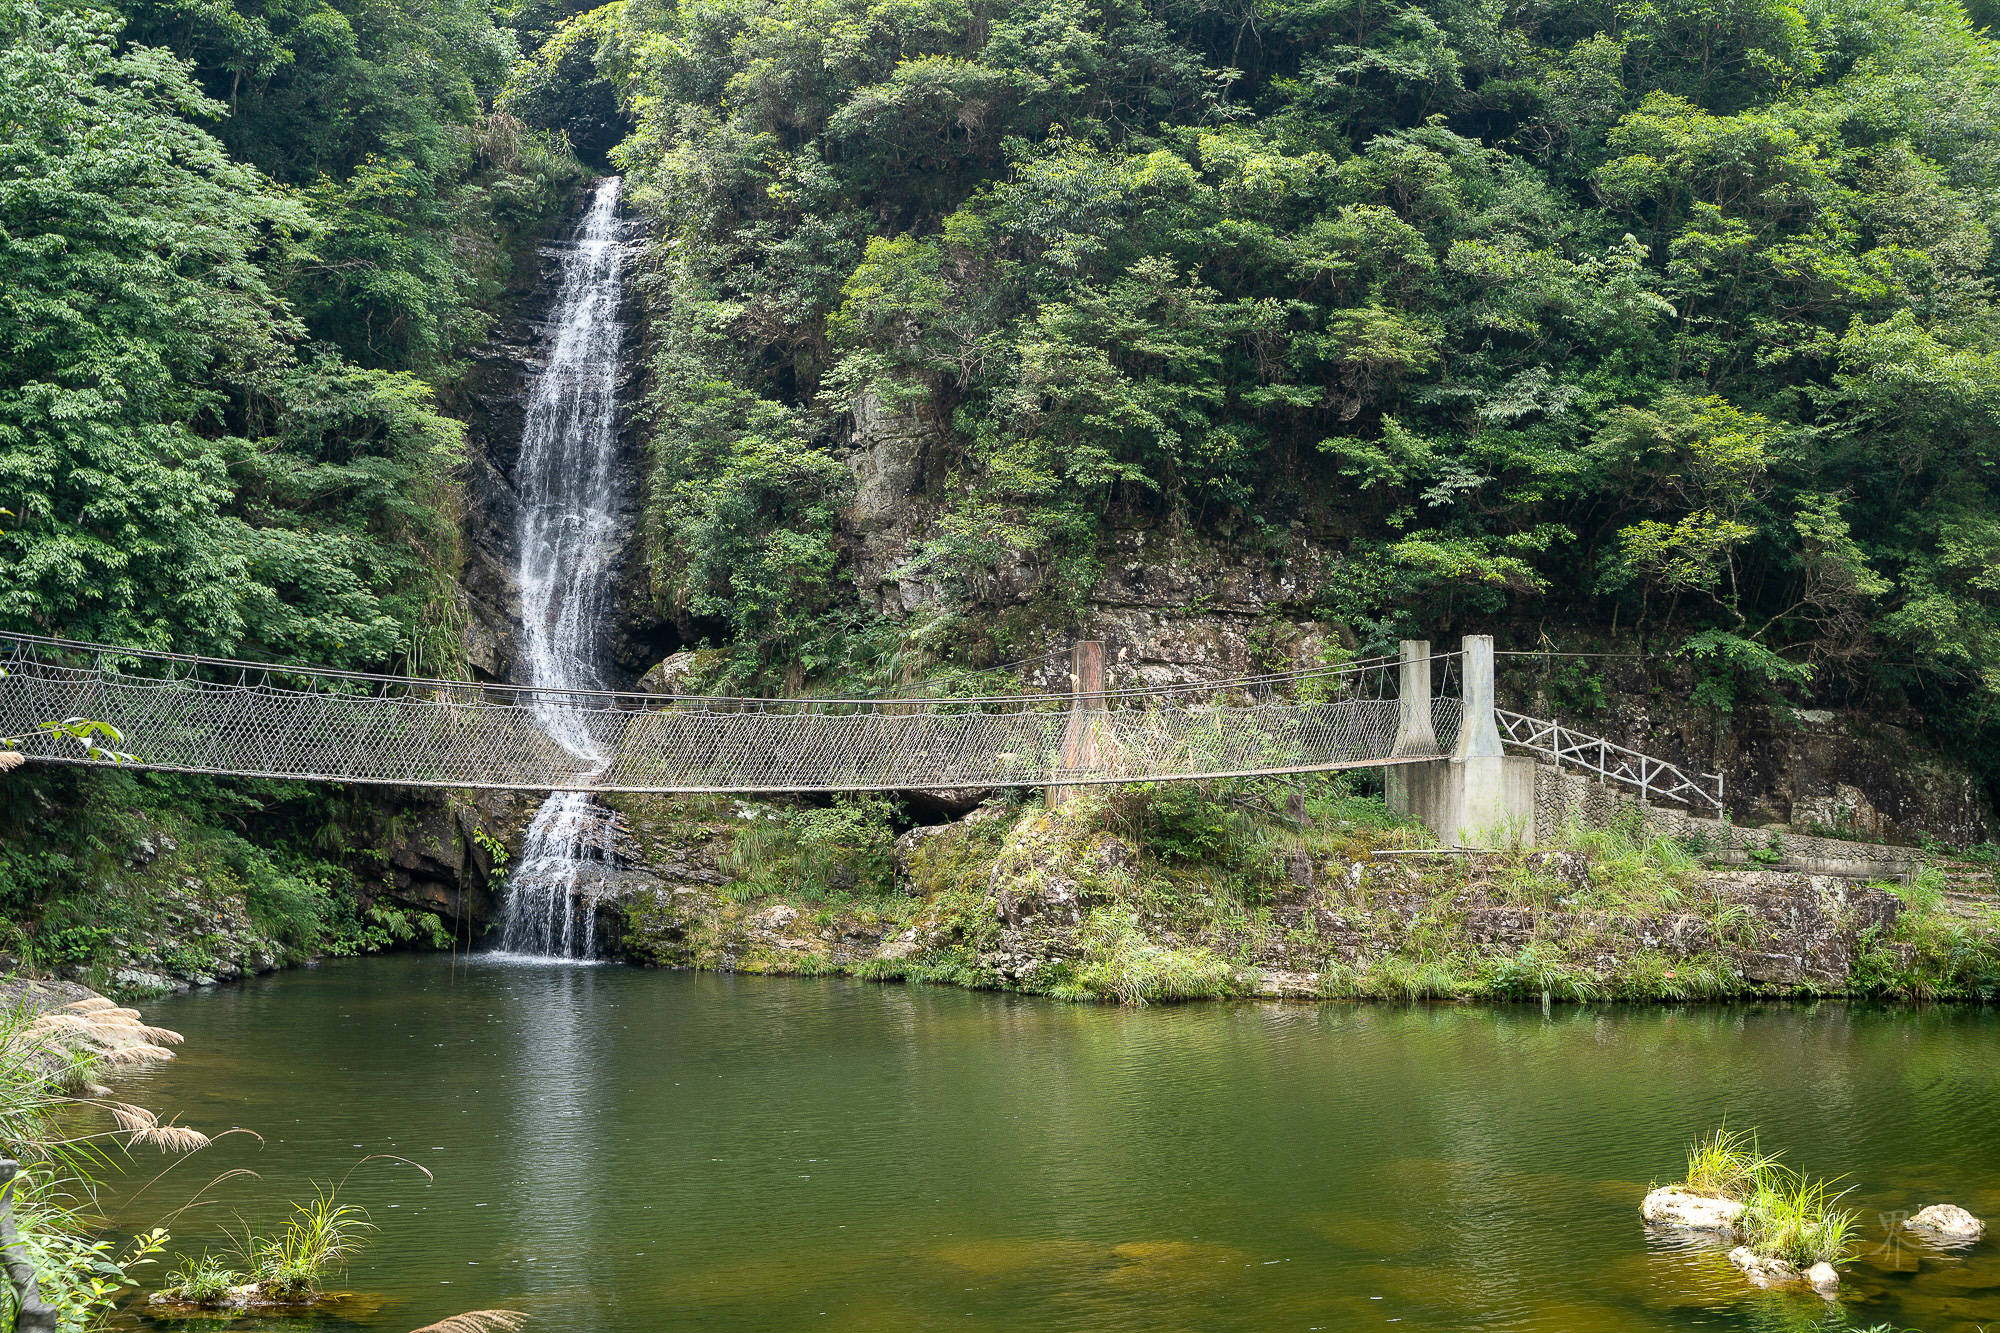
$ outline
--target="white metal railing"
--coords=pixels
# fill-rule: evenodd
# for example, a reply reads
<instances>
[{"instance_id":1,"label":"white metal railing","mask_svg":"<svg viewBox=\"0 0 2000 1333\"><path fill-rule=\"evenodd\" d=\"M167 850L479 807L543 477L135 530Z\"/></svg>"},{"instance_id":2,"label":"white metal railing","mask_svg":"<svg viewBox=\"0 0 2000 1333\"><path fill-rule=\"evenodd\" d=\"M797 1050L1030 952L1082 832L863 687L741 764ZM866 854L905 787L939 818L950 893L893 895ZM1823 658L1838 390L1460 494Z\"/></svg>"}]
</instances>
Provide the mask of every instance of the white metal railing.
<instances>
[{"instance_id":1,"label":"white metal railing","mask_svg":"<svg viewBox=\"0 0 2000 1333\"><path fill-rule=\"evenodd\" d=\"M1682 768L1602 738L1585 734L1551 721L1538 719L1496 708L1493 713L1505 741L1597 775L1602 780L1621 782L1639 788L1645 799L1663 799L1724 810L1724 779L1722 774L1690 774Z\"/></svg>"}]
</instances>

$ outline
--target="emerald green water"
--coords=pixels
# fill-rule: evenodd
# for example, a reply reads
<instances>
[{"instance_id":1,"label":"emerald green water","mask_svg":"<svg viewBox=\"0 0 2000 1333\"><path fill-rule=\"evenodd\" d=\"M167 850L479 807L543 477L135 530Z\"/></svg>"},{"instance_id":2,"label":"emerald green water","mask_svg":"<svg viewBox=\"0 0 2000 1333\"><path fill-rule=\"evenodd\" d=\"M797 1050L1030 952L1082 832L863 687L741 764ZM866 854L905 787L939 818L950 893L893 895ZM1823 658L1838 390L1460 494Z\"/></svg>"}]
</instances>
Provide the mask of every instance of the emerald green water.
<instances>
[{"instance_id":1,"label":"emerald green water","mask_svg":"<svg viewBox=\"0 0 2000 1333\"><path fill-rule=\"evenodd\" d=\"M1236 1004L1124 1010L922 987L487 963L402 956L346 962L157 1002L147 1015L187 1035L182 1059L124 1080L119 1092L210 1132L241 1124L264 1136L224 1140L113 1211L130 1225L148 1222L229 1167L259 1172L218 1186L222 1206L180 1218L177 1242L198 1249L237 1215L261 1224L368 1153L399 1153L435 1174L377 1161L355 1169L345 1190L382 1229L340 1285L358 1295L335 1316L236 1327L402 1332L460 1310L498 1306L528 1311L546 1333L756 1329L881 1330L1623 1330L1844 1328L1886 1322L1936 1333L2000 1324L2000 1249L1992 1238L1960 1256L1885 1240L1883 1214L1944 1200L2000 1221L2000 1019L1990 1012L1861 1010L1840 1006L1665 1009ZM1814 1173L1849 1173L1864 1215L1864 1248L1839 1303L1748 1288L1714 1249L1649 1238L1636 1211L1649 1180L1677 1178L1684 1142L1727 1116ZM141 1159L122 1189L158 1169Z\"/></svg>"}]
</instances>

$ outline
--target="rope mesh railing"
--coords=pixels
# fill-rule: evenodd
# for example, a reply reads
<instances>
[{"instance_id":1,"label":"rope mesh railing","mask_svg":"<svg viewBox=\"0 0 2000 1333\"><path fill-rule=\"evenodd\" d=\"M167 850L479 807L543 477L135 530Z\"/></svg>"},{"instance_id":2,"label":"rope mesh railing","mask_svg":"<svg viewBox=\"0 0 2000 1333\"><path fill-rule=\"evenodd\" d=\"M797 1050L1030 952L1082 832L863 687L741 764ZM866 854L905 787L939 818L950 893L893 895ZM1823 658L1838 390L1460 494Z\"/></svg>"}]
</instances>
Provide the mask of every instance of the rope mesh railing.
<instances>
[{"instance_id":1,"label":"rope mesh railing","mask_svg":"<svg viewBox=\"0 0 2000 1333\"><path fill-rule=\"evenodd\" d=\"M177 655L0 633L0 736L15 737L32 760L105 764L103 753L43 730L47 723L81 717L115 726L131 767L205 774L441 787L646 792L793 792L1062 785L1321 771L1392 763L1398 721L1394 666L1385 660L1209 682L1106 690L1100 706L1077 710L1070 696L1045 693L979 697L766 699L579 691L402 678ZM1459 699L1440 695L1432 705L1440 752L1448 753L1458 733ZM575 750L554 738L543 724L552 703L560 709Z\"/></svg>"}]
</instances>

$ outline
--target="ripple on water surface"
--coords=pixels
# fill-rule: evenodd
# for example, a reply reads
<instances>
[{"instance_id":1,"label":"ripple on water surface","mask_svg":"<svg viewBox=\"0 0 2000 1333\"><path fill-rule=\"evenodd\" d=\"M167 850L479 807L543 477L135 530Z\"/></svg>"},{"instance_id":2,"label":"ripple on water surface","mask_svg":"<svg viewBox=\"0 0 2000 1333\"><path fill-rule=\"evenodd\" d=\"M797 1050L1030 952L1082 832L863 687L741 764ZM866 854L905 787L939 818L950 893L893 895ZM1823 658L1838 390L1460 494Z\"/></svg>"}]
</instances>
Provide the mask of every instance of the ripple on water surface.
<instances>
[{"instance_id":1,"label":"ripple on water surface","mask_svg":"<svg viewBox=\"0 0 2000 1333\"><path fill-rule=\"evenodd\" d=\"M670 1329L1192 1329L1797 1330L1893 1324L1939 1333L2000 1324L2000 1265L1993 1242L1956 1255L1888 1237L1894 1213L1945 1198L2000 1218L2000 1020L1990 1013L1779 1006L1681 1009L1239 1004L1126 1010L930 988L407 957L356 960L158 1002L149 1014L188 1036L181 1060L128 1079L121 1091L210 1131L242 1124L265 1140L227 1139L120 1209L137 1226L229 1166L260 1172L224 1186L225 1209L267 1226L299 1195L374 1152L408 1157L435 1177L383 1160L359 1167L345 1187L382 1229L343 1283L369 1298L304 1329L399 1333L465 1308L517 1307L551 1333L640 1333ZM1714 1250L1647 1237L1635 1207L1648 1182L1677 1174L1686 1140L1727 1117L1813 1173L1850 1175L1865 1240L1841 1304L1748 1289ZM219 1246L225 1214L180 1225L182 1247Z\"/></svg>"}]
</instances>

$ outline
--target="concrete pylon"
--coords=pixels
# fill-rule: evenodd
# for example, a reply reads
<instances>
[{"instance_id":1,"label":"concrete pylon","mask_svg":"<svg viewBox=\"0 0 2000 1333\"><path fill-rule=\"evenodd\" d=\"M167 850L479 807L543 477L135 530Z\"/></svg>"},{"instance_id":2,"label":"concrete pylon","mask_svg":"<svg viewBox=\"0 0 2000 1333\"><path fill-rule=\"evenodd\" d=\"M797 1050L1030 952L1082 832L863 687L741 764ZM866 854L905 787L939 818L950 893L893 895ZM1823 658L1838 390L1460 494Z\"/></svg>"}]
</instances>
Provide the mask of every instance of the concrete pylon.
<instances>
[{"instance_id":1,"label":"concrete pylon","mask_svg":"<svg viewBox=\"0 0 2000 1333\"><path fill-rule=\"evenodd\" d=\"M1462 638L1461 665L1463 715L1459 735L1452 757L1458 759L1504 757L1504 752L1495 715L1495 646L1491 635L1467 635Z\"/></svg>"},{"instance_id":2,"label":"concrete pylon","mask_svg":"<svg viewBox=\"0 0 2000 1333\"><path fill-rule=\"evenodd\" d=\"M1402 640L1399 649L1399 720L1391 758L1402 759L1440 755L1433 722L1431 644L1426 640ZM1393 763L1384 767L1385 801L1392 812L1421 815L1428 802L1427 790L1431 782L1431 764Z\"/></svg>"},{"instance_id":3,"label":"concrete pylon","mask_svg":"<svg viewBox=\"0 0 2000 1333\"><path fill-rule=\"evenodd\" d=\"M1436 755L1438 751L1433 721L1432 694L1431 645L1428 640L1403 640L1400 644L1399 682L1399 724L1391 756L1399 758Z\"/></svg>"},{"instance_id":4,"label":"concrete pylon","mask_svg":"<svg viewBox=\"0 0 2000 1333\"><path fill-rule=\"evenodd\" d=\"M1385 790L1391 811L1416 817L1448 846L1490 846L1498 842L1530 842L1535 838L1534 763L1531 757L1505 755L1495 715L1495 648L1490 635L1467 635L1461 647L1462 719L1451 758L1389 765ZM1418 734L1410 721L1412 705L1423 698L1424 730L1429 731L1429 650L1421 641L1405 641L1403 648L1403 704L1395 753L1398 757L1423 753L1418 748L1404 749L1406 727L1414 743ZM1423 663L1420 682L1411 662L1420 646ZM1429 750L1437 751L1433 733Z\"/></svg>"}]
</instances>

